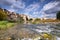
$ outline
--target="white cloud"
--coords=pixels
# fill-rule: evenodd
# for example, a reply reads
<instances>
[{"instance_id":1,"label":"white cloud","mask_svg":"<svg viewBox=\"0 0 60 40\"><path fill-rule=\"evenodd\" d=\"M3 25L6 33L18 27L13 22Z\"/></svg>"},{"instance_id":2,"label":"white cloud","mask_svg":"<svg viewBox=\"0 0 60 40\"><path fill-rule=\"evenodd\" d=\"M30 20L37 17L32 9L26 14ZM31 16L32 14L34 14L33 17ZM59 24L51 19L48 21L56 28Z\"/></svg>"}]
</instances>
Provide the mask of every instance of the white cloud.
<instances>
[{"instance_id":1,"label":"white cloud","mask_svg":"<svg viewBox=\"0 0 60 40\"><path fill-rule=\"evenodd\" d=\"M35 3L31 4L24 9L25 13L26 14L30 16L31 17L37 17L36 13L37 15L38 13L37 9L38 10L40 6L40 4L38 3ZM31 14L29 13L32 12Z\"/></svg>"},{"instance_id":2,"label":"white cloud","mask_svg":"<svg viewBox=\"0 0 60 40\"><path fill-rule=\"evenodd\" d=\"M44 5L40 12L41 13L43 14L42 17L47 17L47 19L49 15L50 18L56 17L56 11L59 10L59 5L58 7L59 2L57 1L53 1L55 2L49 2L49 3ZM54 13L55 11L55 15ZM52 9L52 10L51 11L51 9ZM48 10L49 10L49 11L48 12ZM46 15L46 13L47 13L47 14Z\"/></svg>"},{"instance_id":3,"label":"white cloud","mask_svg":"<svg viewBox=\"0 0 60 40\"><path fill-rule=\"evenodd\" d=\"M25 8L25 3L21 1L18 1L14 3L10 6L13 8L23 8L21 9Z\"/></svg>"},{"instance_id":4,"label":"white cloud","mask_svg":"<svg viewBox=\"0 0 60 40\"><path fill-rule=\"evenodd\" d=\"M35 15L39 14L38 10L37 12L33 12L34 16Z\"/></svg>"},{"instance_id":5,"label":"white cloud","mask_svg":"<svg viewBox=\"0 0 60 40\"><path fill-rule=\"evenodd\" d=\"M49 2L49 3L44 5L40 12L38 10L40 7L40 3L36 3L36 2L27 6L27 8L25 2L22 1L24 0L0 0L0 5L1 3L5 5L7 4L7 5L11 7L8 9L9 11L14 12L18 11L18 9L22 9L25 13L25 14L29 15L33 17L35 16L36 17L44 17L46 14L47 17L47 14L45 13L48 13L49 15L48 16L50 16L50 14L49 13L52 13L52 15L54 11L55 12L58 10L60 10L60 6L56 6L58 5L60 1L58 2L59 1ZM40 0L40 2L43 2L47 0L45 0ZM32 14L28 14L31 12L32 12ZM25 7L26 7L26 8L25 9ZM16 10L15 11L15 9L16 9ZM48 12L48 10L49 10L49 11ZM39 15L41 16L38 16ZM53 15L53 16L54 16L55 15ZM52 11L53 11L53 12L52 12Z\"/></svg>"},{"instance_id":6,"label":"white cloud","mask_svg":"<svg viewBox=\"0 0 60 40\"><path fill-rule=\"evenodd\" d=\"M7 10L11 11L9 12L16 12L17 10L11 8Z\"/></svg>"},{"instance_id":7,"label":"white cloud","mask_svg":"<svg viewBox=\"0 0 60 40\"><path fill-rule=\"evenodd\" d=\"M16 10L12 9L7 9L11 12L16 12Z\"/></svg>"},{"instance_id":8,"label":"white cloud","mask_svg":"<svg viewBox=\"0 0 60 40\"><path fill-rule=\"evenodd\" d=\"M15 12L19 10L20 9L24 9L25 7L25 2L24 2L21 0L0 0L2 2L0 4L5 5L6 5L10 8L7 9L12 12Z\"/></svg>"},{"instance_id":9,"label":"white cloud","mask_svg":"<svg viewBox=\"0 0 60 40\"><path fill-rule=\"evenodd\" d=\"M36 4L32 4L30 5L26 8L25 9L26 12L36 11L40 6L39 3L34 3Z\"/></svg>"},{"instance_id":10,"label":"white cloud","mask_svg":"<svg viewBox=\"0 0 60 40\"><path fill-rule=\"evenodd\" d=\"M44 11L48 10L52 8L53 8L59 4L59 2L54 1L56 2L51 2L47 4L45 4L45 6L43 8Z\"/></svg>"},{"instance_id":11,"label":"white cloud","mask_svg":"<svg viewBox=\"0 0 60 40\"><path fill-rule=\"evenodd\" d=\"M0 0L0 4L4 5L11 6L11 8L21 8L21 9L25 8L25 2L24 2L21 0Z\"/></svg>"},{"instance_id":12,"label":"white cloud","mask_svg":"<svg viewBox=\"0 0 60 40\"><path fill-rule=\"evenodd\" d=\"M7 6L8 10L16 12L15 11L15 10L24 9L25 7L25 2L22 1L24 0L0 0L0 4L3 5Z\"/></svg>"},{"instance_id":13,"label":"white cloud","mask_svg":"<svg viewBox=\"0 0 60 40\"><path fill-rule=\"evenodd\" d=\"M30 5L26 7L24 11L27 12L24 14L26 14L33 17L41 17L45 14L40 15L40 12L38 10L40 7L40 3L32 3L34 4L30 4ZM46 0L40 0L40 2L44 2ZM32 14L29 13L32 12Z\"/></svg>"},{"instance_id":14,"label":"white cloud","mask_svg":"<svg viewBox=\"0 0 60 40\"><path fill-rule=\"evenodd\" d=\"M19 11L12 8L10 8L6 10L8 10L8 11L12 12L16 12Z\"/></svg>"}]
</instances>

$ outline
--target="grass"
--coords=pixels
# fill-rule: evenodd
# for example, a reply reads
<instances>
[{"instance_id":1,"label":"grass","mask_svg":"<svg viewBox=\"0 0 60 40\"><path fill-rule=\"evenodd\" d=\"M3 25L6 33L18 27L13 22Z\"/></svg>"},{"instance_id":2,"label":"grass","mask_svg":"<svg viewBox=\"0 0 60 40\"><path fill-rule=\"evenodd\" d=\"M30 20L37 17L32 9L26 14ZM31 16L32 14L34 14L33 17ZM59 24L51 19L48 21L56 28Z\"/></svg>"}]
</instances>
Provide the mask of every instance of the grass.
<instances>
[{"instance_id":1,"label":"grass","mask_svg":"<svg viewBox=\"0 0 60 40\"><path fill-rule=\"evenodd\" d=\"M6 21L0 21L0 30L5 30L9 28L14 26L14 23L13 23Z\"/></svg>"}]
</instances>

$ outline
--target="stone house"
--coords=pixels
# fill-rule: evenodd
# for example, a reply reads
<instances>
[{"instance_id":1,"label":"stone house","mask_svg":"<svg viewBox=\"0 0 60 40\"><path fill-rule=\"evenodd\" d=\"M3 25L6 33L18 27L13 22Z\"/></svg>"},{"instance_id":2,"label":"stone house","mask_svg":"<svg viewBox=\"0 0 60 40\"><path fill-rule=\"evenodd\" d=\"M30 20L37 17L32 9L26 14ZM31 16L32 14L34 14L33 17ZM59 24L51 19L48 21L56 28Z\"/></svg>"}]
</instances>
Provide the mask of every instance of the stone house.
<instances>
[{"instance_id":1,"label":"stone house","mask_svg":"<svg viewBox=\"0 0 60 40\"><path fill-rule=\"evenodd\" d=\"M15 21L17 21L17 17L16 13L13 12L8 15L8 20Z\"/></svg>"}]
</instances>

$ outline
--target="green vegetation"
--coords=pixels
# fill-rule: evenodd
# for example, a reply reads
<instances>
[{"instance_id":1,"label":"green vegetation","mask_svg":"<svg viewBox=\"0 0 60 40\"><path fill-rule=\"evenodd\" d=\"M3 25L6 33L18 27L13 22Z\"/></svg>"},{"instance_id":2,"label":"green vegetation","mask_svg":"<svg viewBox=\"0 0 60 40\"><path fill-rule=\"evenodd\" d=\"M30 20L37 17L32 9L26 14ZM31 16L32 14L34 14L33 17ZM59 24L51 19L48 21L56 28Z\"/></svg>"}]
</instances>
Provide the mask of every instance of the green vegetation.
<instances>
[{"instance_id":1,"label":"green vegetation","mask_svg":"<svg viewBox=\"0 0 60 40\"><path fill-rule=\"evenodd\" d=\"M35 24L40 24L41 23L41 19L37 18L34 20L35 21L31 23Z\"/></svg>"},{"instance_id":2,"label":"green vegetation","mask_svg":"<svg viewBox=\"0 0 60 40\"><path fill-rule=\"evenodd\" d=\"M0 21L0 30L5 30L15 25L13 24L15 23L13 23L6 21Z\"/></svg>"},{"instance_id":3,"label":"green vegetation","mask_svg":"<svg viewBox=\"0 0 60 40\"><path fill-rule=\"evenodd\" d=\"M3 12L1 9L0 12L0 20L6 20L7 16L8 15L4 13L6 12Z\"/></svg>"},{"instance_id":4,"label":"green vegetation","mask_svg":"<svg viewBox=\"0 0 60 40\"><path fill-rule=\"evenodd\" d=\"M60 20L60 11L56 13L58 14L56 16L58 17L56 18Z\"/></svg>"}]
</instances>

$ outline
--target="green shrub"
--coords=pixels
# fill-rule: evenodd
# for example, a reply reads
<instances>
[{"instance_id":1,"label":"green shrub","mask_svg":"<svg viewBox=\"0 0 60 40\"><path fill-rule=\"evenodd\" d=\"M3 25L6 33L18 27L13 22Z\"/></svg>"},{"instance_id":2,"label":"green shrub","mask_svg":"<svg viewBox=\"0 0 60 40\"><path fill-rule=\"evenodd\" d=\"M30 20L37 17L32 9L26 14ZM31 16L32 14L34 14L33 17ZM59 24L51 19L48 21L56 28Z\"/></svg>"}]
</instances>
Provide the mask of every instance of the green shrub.
<instances>
[{"instance_id":1,"label":"green shrub","mask_svg":"<svg viewBox=\"0 0 60 40\"><path fill-rule=\"evenodd\" d=\"M0 30L4 30L14 26L14 23L13 23L6 21L0 21Z\"/></svg>"}]
</instances>

